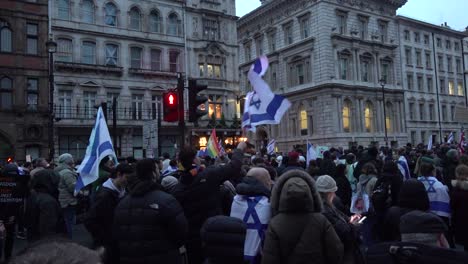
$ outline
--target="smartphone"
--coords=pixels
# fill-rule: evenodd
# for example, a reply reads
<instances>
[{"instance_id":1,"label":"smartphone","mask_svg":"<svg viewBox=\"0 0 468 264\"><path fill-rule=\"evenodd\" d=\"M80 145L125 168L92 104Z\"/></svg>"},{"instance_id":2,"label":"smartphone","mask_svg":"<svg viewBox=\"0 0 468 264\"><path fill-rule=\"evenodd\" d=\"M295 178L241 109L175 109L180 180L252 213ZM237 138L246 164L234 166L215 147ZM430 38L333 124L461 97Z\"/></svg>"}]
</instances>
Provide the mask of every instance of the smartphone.
<instances>
[{"instance_id":1,"label":"smartphone","mask_svg":"<svg viewBox=\"0 0 468 264\"><path fill-rule=\"evenodd\" d=\"M364 220L366 220L367 217L365 216L361 218L358 222L358 224L362 224Z\"/></svg>"}]
</instances>

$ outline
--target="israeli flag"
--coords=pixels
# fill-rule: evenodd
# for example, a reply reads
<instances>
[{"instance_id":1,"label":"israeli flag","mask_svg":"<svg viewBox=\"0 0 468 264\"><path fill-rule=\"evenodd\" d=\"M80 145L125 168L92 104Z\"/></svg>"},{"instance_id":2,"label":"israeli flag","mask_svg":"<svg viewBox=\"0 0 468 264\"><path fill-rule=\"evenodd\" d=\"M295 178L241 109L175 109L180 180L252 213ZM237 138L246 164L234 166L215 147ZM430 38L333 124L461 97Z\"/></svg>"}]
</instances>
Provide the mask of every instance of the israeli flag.
<instances>
[{"instance_id":1,"label":"israeli flag","mask_svg":"<svg viewBox=\"0 0 468 264\"><path fill-rule=\"evenodd\" d=\"M275 139L271 139L267 146L267 153L270 155L274 154L275 150L275 146L276 142Z\"/></svg>"},{"instance_id":2,"label":"israeli flag","mask_svg":"<svg viewBox=\"0 0 468 264\"><path fill-rule=\"evenodd\" d=\"M453 132L451 132L448 137L447 143L452 144L454 139L454 137Z\"/></svg>"},{"instance_id":3,"label":"israeli flag","mask_svg":"<svg viewBox=\"0 0 468 264\"><path fill-rule=\"evenodd\" d=\"M310 160L316 160L318 156L318 155L317 151L311 142L310 144L308 140L307 143L307 158L306 156L307 165L308 167Z\"/></svg>"},{"instance_id":4,"label":"israeli flag","mask_svg":"<svg viewBox=\"0 0 468 264\"><path fill-rule=\"evenodd\" d=\"M284 97L273 93L267 83L262 78L268 68L268 60L266 56L261 56L254 63L248 73L248 78L255 91L250 92L246 95L246 99L242 121L242 127L248 130L255 131L256 126L266 124L278 124L284 114L292 104Z\"/></svg>"},{"instance_id":5,"label":"israeli flag","mask_svg":"<svg viewBox=\"0 0 468 264\"><path fill-rule=\"evenodd\" d=\"M99 165L102 159L108 156L114 159L114 163L117 164L117 158L115 154L105 118L101 107L99 107L97 114L95 125L91 133L89 140L89 144L87 148L85 157L77 171L79 174L75 188L75 194L77 194L81 189L97 180L99 176Z\"/></svg>"}]
</instances>

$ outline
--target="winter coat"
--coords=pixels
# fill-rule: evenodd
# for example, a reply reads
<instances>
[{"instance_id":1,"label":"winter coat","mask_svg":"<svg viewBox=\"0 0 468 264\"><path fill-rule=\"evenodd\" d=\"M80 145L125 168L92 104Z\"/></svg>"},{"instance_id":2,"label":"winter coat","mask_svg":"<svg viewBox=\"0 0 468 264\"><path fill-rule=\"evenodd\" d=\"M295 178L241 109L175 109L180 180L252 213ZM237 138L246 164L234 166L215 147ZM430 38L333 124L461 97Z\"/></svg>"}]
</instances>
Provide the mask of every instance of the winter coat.
<instances>
[{"instance_id":1,"label":"winter coat","mask_svg":"<svg viewBox=\"0 0 468 264\"><path fill-rule=\"evenodd\" d=\"M390 207L386 214L383 224L382 232L382 236L381 237L382 241L401 241L400 226L400 220L401 216L413 210L412 209L399 207L400 206L392 206L394 207Z\"/></svg>"},{"instance_id":2,"label":"winter coat","mask_svg":"<svg viewBox=\"0 0 468 264\"><path fill-rule=\"evenodd\" d=\"M60 175L60 179L58 187L59 193L59 201L62 208L65 208L69 206L77 206L77 200L74 194L75 187L77 179L77 174L72 167L65 164L61 164L53 170Z\"/></svg>"},{"instance_id":3,"label":"winter coat","mask_svg":"<svg viewBox=\"0 0 468 264\"><path fill-rule=\"evenodd\" d=\"M352 224L349 223L349 217L344 214L324 201L322 214L324 215L334 228L335 231L338 236L343 244L344 248L344 256L343 263L360 263L359 261L363 258L359 248L359 236L357 228Z\"/></svg>"},{"instance_id":4,"label":"winter coat","mask_svg":"<svg viewBox=\"0 0 468 264\"><path fill-rule=\"evenodd\" d=\"M259 181L253 177L246 177L237 185L236 189L238 194L234 198L231 211L231 217L234 217L244 221L247 225L247 230L248 230L245 241L244 254L245 259L250 261L250 263L258 263L261 258L261 250L264 240L264 236L262 236L265 232L271 217L270 202L269 204L270 191Z\"/></svg>"},{"instance_id":5,"label":"winter coat","mask_svg":"<svg viewBox=\"0 0 468 264\"><path fill-rule=\"evenodd\" d=\"M324 175L328 175L332 177L334 177L336 173L336 166L335 162L331 159L325 159L320 163L320 167L319 176Z\"/></svg>"},{"instance_id":6,"label":"winter coat","mask_svg":"<svg viewBox=\"0 0 468 264\"><path fill-rule=\"evenodd\" d=\"M340 199L343 205L349 209L349 208L351 204L352 192L351 185L347 178L344 176L337 176L339 177L334 177L334 179L338 188L336 192L336 194Z\"/></svg>"},{"instance_id":7,"label":"winter coat","mask_svg":"<svg viewBox=\"0 0 468 264\"><path fill-rule=\"evenodd\" d=\"M233 217L223 216L216 216L207 219L201 230L201 236L203 243L203 247L206 254L205 264L239 264L244 263L244 245L246 234L246 224L241 220Z\"/></svg>"},{"instance_id":8,"label":"winter coat","mask_svg":"<svg viewBox=\"0 0 468 264\"><path fill-rule=\"evenodd\" d=\"M278 179L272 192L271 201L272 213L273 217L270 222L266 235L262 263L269 264L289 263L290 264L299 263L330 264L341 263L343 255L343 246L333 227L322 213L322 202L315 186L315 182L310 175L303 171L294 170L286 173Z\"/></svg>"},{"instance_id":9,"label":"winter coat","mask_svg":"<svg viewBox=\"0 0 468 264\"><path fill-rule=\"evenodd\" d=\"M61 208L56 196L57 192L56 174L51 170L44 169L37 172L31 182L31 186L32 192L26 203L25 218L26 226L28 231L27 233L29 241L34 241L42 239L46 237L65 234L65 224Z\"/></svg>"},{"instance_id":10,"label":"winter coat","mask_svg":"<svg viewBox=\"0 0 468 264\"><path fill-rule=\"evenodd\" d=\"M382 172L380 177L378 177L376 183L374 184L374 188L379 185L384 183L388 184L392 187L390 189L391 193L391 197L392 201L391 202L391 206L395 206L397 205L401 187L403 183L403 180L399 174L394 175L386 172Z\"/></svg>"},{"instance_id":11,"label":"winter coat","mask_svg":"<svg viewBox=\"0 0 468 264\"><path fill-rule=\"evenodd\" d=\"M465 248L468 248L468 192L468 181L463 181L453 180L452 183L451 204L452 212L452 217L453 233L455 236L456 242L465 246Z\"/></svg>"},{"instance_id":12,"label":"winter coat","mask_svg":"<svg viewBox=\"0 0 468 264\"><path fill-rule=\"evenodd\" d=\"M166 263L182 263L182 259L178 249L185 243L187 235L187 221L184 215L182 207L173 196L162 191L162 187L158 184L148 180L144 181L140 180L136 180L134 184L129 187L129 194L122 199L118 204L114 213L114 230L113 235L118 242L118 248L121 264Z\"/></svg>"}]
</instances>

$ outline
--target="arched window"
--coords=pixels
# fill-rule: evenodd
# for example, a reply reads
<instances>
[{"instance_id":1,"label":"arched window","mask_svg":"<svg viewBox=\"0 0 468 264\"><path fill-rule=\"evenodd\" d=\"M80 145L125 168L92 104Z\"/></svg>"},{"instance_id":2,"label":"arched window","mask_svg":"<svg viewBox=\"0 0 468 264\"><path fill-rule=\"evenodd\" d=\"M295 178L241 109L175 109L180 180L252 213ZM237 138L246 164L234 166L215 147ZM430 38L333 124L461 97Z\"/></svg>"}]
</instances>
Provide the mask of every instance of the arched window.
<instances>
[{"instance_id":1,"label":"arched window","mask_svg":"<svg viewBox=\"0 0 468 264\"><path fill-rule=\"evenodd\" d=\"M12 108L12 79L11 79L7 77L2 77L0 80L0 109L7 109L7 110Z\"/></svg>"},{"instance_id":2,"label":"arched window","mask_svg":"<svg viewBox=\"0 0 468 264\"><path fill-rule=\"evenodd\" d=\"M371 82L373 79L372 72L373 68L372 61L372 55L368 53L366 53L361 56L360 57L361 82Z\"/></svg>"},{"instance_id":3,"label":"arched window","mask_svg":"<svg viewBox=\"0 0 468 264\"><path fill-rule=\"evenodd\" d=\"M374 110L373 106L371 102L366 102L364 113L365 123L365 128L366 132L370 133L374 131L374 113L373 115Z\"/></svg>"},{"instance_id":4,"label":"arched window","mask_svg":"<svg viewBox=\"0 0 468 264\"><path fill-rule=\"evenodd\" d=\"M106 25L113 26L117 26L117 7L112 3L107 3L105 6L105 18L104 22Z\"/></svg>"},{"instance_id":5,"label":"arched window","mask_svg":"<svg viewBox=\"0 0 468 264\"><path fill-rule=\"evenodd\" d=\"M150 32L160 33L161 31L161 27L162 23L161 18L158 12L154 10L150 13L149 19L150 25L149 24L150 30Z\"/></svg>"},{"instance_id":6,"label":"arched window","mask_svg":"<svg viewBox=\"0 0 468 264\"><path fill-rule=\"evenodd\" d=\"M299 115L300 121L300 127L301 135L303 136L308 135L308 118L306 109L305 109L303 105L300 110L300 117Z\"/></svg>"},{"instance_id":7,"label":"arched window","mask_svg":"<svg viewBox=\"0 0 468 264\"><path fill-rule=\"evenodd\" d=\"M129 28L135 30L141 30L141 14L138 8L134 7L129 11L130 21Z\"/></svg>"},{"instance_id":8,"label":"arched window","mask_svg":"<svg viewBox=\"0 0 468 264\"><path fill-rule=\"evenodd\" d=\"M8 23L0 20L0 51L3 52L12 52L12 31Z\"/></svg>"},{"instance_id":9,"label":"arched window","mask_svg":"<svg viewBox=\"0 0 468 264\"><path fill-rule=\"evenodd\" d=\"M343 103L342 115L343 127L343 131L347 133L351 132L351 103L349 100L345 100Z\"/></svg>"},{"instance_id":10,"label":"arched window","mask_svg":"<svg viewBox=\"0 0 468 264\"><path fill-rule=\"evenodd\" d=\"M393 132L393 117L394 113L393 111L393 107L392 103L388 102L386 104L386 121L385 119L387 131L390 133Z\"/></svg>"},{"instance_id":11,"label":"arched window","mask_svg":"<svg viewBox=\"0 0 468 264\"><path fill-rule=\"evenodd\" d=\"M66 20L70 20L70 4L69 0L58 0L58 18L61 19Z\"/></svg>"},{"instance_id":12,"label":"arched window","mask_svg":"<svg viewBox=\"0 0 468 264\"><path fill-rule=\"evenodd\" d=\"M82 18L83 22L93 24L95 23L95 15L94 10L95 8L93 0L83 0L81 8L82 8Z\"/></svg>"},{"instance_id":13,"label":"arched window","mask_svg":"<svg viewBox=\"0 0 468 264\"><path fill-rule=\"evenodd\" d=\"M348 50L344 50L338 53L339 67L339 79L346 80L351 80L352 78L351 67L352 55Z\"/></svg>"},{"instance_id":14,"label":"arched window","mask_svg":"<svg viewBox=\"0 0 468 264\"><path fill-rule=\"evenodd\" d=\"M180 34L180 21L178 18L177 14L173 13L171 13L168 18L168 23L167 34L170 35L176 35L176 36Z\"/></svg>"}]
</instances>

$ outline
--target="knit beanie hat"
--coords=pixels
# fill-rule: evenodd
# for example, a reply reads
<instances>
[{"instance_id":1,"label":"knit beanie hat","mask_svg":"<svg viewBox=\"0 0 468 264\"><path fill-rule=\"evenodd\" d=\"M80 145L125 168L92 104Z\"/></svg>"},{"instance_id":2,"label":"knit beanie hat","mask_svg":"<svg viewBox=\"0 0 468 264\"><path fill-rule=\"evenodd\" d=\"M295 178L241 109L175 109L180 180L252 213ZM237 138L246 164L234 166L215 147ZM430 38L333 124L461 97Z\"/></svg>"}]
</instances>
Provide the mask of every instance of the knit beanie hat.
<instances>
[{"instance_id":1,"label":"knit beanie hat","mask_svg":"<svg viewBox=\"0 0 468 264\"><path fill-rule=\"evenodd\" d=\"M60 164L64 163L68 163L73 160L73 156L71 154L67 153L60 155L58 159L58 163Z\"/></svg>"},{"instance_id":2,"label":"knit beanie hat","mask_svg":"<svg viewBox=\"0 0 468 264\"><path fill-rule=\"evenodd\" d=\"M336 192L337 190L338 189L335 181L331 176L327 175L325 175L318 177L318 179L316 181L316 187L318 192L327 193L332 192Z\"/></svg>"},{"instance_id":3,"label":"knit beanie hat","mask_svg":"<svg viewBox=\"0 0 468 264\"><path fill-rule=\"evenodd\" d=\"M172 189L174 186L178 184L178 179L172 176L165 176L162 180L161 185L166 189Z\"/></svg>"},{"instance_id":4,"label":"knit beanie hat","mask_svg":"<svg viewBox=\"0 0 468 264\"><path fill-rule=\"evenodd\" d=\"M400 220L400 230L401 234L420 233L443 233L447 231L447 227L443 221L436 215L431 213L415 210L403 215Z\"/></svg>"}]
</instances>

